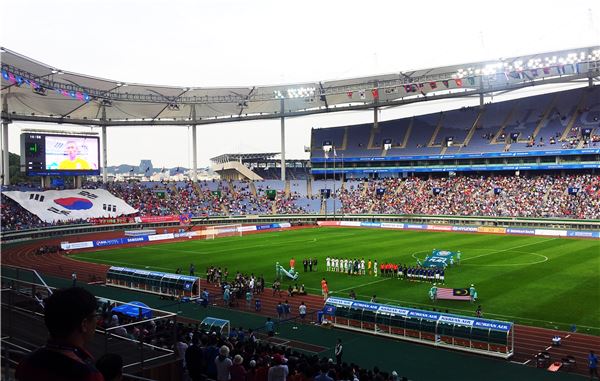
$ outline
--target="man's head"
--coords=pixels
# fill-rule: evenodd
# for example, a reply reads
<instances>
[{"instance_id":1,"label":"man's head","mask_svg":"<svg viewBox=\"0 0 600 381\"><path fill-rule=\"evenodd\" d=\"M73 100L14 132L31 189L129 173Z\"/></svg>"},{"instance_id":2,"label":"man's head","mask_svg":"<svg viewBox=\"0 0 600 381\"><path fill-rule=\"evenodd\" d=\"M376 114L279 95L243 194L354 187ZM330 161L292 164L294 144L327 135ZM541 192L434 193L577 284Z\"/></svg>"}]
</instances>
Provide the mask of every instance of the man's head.
<instances>
[{"instance_id":1,"label":"man's head","mask_svg":"<svg viewBox=\"0 0 600 381\"><path fill-rule=\"evenodd\" d=\"M88 291L79 287L73 287L55 291L45 302L45 313L44 317L45 323L50 334L53 339L67 340L76 345L81 345L87 341L91 340L94 334L96 325L96 298Z\"/></svg>"},{"instance_id":2,"label":"man's head","mask_svg":"<svg viewBox=\"0 0 600 381\"><path fill-rule=\"evenodd\" d=\"M78 154L78 147L76 142L72 140L68 140L65 147L65 152L71 161L75 160Z\"/></svg>"}]
</instances>

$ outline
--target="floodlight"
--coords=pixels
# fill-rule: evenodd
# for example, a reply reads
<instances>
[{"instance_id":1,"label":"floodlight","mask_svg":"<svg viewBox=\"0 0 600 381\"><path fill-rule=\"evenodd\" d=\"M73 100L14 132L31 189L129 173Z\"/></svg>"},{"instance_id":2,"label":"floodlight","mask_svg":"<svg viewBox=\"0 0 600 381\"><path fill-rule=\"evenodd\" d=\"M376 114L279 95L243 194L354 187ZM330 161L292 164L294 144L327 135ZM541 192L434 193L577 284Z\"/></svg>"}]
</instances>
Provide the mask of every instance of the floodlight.
<instances>
[{"instance_id":1,"label":"floodlight","mask_svg":"<svg viewBox=\"0 0 600 381\"><path fill-rule=\"evenodd\" d=\"M36 86L38 87L33 87L32 90L35 93L39 95L46 96L46 89L40 86Z\"/></svg>"}]
</instances>

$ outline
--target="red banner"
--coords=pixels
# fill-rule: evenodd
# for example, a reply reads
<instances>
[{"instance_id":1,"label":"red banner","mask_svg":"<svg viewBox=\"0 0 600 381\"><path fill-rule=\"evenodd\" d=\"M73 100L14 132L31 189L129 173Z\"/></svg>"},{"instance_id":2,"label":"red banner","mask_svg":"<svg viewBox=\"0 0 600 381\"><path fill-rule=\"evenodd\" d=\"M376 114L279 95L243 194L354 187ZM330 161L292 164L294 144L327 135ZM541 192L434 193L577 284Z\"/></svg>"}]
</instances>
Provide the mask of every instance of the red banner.
<instances>
[{"instance_id":1,"label":"red banner","mask_svg":"<svg viewBox=\"0 0 600 381\"><path fill-rule=\"evenodd\" d=\"M91 218L90 217L89 222L95 225L120 224L124 224L133 222L133 218L129 217L116 217L114 218Z\"/></svg>"},{"instance_id":2,"label":"red banner","mask_svg":"<svg viewBox=\"0 0 600 381\"><path fill-rule=\"evenodd\" d=\"M135 221L139 223L151 223L172 222L179 222L179 216L175 215L171 215L167 216L147 216L135 217Z\"/></svg>"}]
</instances>

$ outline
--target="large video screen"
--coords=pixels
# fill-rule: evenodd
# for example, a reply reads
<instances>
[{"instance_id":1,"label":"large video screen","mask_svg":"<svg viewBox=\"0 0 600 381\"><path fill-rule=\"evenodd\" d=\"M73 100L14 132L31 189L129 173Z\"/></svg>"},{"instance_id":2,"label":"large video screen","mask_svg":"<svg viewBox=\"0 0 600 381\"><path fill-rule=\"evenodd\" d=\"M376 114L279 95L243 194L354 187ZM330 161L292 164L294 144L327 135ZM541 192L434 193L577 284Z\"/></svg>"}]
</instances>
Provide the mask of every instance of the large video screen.
<instances>
[{"instance_id":1,"label":"large video screen","mask_svg":"<svg viewBox=\"0 0 600 381\"><path fill-rule=\"evenodd\" d=\"M35 176L54 175L100 175L99 138L94 136L53 135L37 133L26 133L22 138L25 162L25 166L27 175Z\"/></svg>"}]
</instances>

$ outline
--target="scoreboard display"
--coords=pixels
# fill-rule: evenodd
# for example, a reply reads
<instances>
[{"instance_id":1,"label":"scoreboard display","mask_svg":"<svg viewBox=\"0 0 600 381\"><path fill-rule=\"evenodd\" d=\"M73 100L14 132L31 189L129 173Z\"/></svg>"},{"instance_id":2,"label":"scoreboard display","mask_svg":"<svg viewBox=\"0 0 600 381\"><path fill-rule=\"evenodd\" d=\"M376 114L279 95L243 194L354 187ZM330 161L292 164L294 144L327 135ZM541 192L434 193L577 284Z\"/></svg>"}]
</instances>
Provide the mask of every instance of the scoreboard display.
<instances>
[{"instance_id":1,"label":"scoreboard display","mask_svg":"<svg viewBox=\"0 0 600 381\"><path fill-rule=\"evenodd\" d=\"M68 175L79 176L100 174L99 140L98 136L63 135L28 132L21 134L21 163L25 169L26 175L33 176Z\"/></svg>"}]
</instances>

